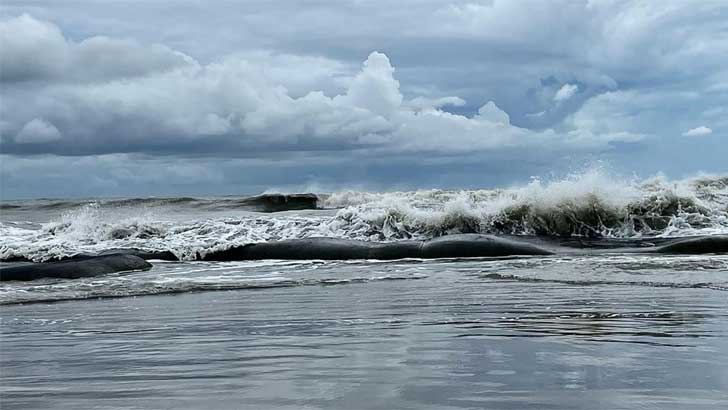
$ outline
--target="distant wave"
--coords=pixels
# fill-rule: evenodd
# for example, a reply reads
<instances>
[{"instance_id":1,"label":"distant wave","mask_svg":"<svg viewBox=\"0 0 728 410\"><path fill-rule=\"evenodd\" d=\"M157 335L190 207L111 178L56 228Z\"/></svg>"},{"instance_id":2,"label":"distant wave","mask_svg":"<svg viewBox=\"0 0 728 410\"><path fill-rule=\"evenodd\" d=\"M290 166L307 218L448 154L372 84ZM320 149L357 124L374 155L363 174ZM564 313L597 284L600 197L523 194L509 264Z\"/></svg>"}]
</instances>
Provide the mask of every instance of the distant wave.
<instances>
[{"instance_id":1,"label":"distant wave","mask_svg":"<svg viewBox=\"0 0 728 410\"><path fill-rule=\"evenodd\" d=\"M423 239L455 233L478 233L600 238L674 237L728 233L728 176L708 176L676 181L660 178L627 181L611 178L597 171L590 171L558 181L546 182L536 179L524 186L490 190L432 190L380 193L354 191L314 195L318 212L271 214L256 213L240 216L220 216L231 210L243 209L262 197L220 198L170 198L63 201L40 200L21 202L5 202L3 206L24 206L41 210L56 206L63 215L59 218L35 227L6 219L0 226L0 260L22 257L38 261L113 248L133 247L145 250L170 251L183 260L245 243L320 236L382 241L409 239ZM181 212L195 216L182 221L170 219L169 215ZM279 197L271 202L289 206Z\"/></svg>"},{"instance_id":2,"label":"distant wave","mask_svg":"<svg viewBox=\"0 0 728 410\"><path fill-rule=\"evenodd\" d=\"M46 199L9 201L0 203L0 210L24 211L29 212L35 211L54 210L63 211L91 205L100 208L109 209L135 207L145 208L162 207L183 207L200 210L242 209L265 212L307 209L315 209L320 198L315 194L283 194L269 193L255 196L205 198L183 197L159 198L154 197L146 198L81 199L75 200L60 200Z\"/></svg>"}]
</instances>

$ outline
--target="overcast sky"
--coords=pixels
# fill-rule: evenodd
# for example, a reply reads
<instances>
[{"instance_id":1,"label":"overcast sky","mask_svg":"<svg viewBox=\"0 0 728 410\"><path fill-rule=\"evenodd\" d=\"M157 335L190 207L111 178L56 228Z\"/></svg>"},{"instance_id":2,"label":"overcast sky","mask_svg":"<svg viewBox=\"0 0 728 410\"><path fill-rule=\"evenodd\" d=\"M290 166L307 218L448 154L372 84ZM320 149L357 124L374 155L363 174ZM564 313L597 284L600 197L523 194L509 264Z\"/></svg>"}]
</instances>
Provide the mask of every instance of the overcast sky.
<instances>
[{"instance_id":1,"label":"overcast sky","mask_svg":"<svg viewBox=\"0 0 728 410\"><path fill-rule=\"evenodd\" d=\"M599 166L621 175L684 177L701 172L728 172L728 1L408 1L198 1L4 0L0 6L0 122L2 198L24 197L236 194L275 190L307 190L493 187Z\"/></svg>"}]
</instances>

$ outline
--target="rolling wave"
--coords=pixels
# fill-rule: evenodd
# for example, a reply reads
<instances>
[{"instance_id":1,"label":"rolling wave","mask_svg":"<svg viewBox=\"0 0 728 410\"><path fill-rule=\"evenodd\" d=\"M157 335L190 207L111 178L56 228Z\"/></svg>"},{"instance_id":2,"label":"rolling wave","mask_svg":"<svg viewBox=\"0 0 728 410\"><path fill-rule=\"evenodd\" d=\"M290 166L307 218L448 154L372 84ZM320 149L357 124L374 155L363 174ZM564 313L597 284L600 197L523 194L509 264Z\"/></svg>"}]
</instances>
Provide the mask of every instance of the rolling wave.
<instances>
[{"instance_id":1,"label":"rolling wave","mask_svg":"<svg viewBox=\"0 0 728 410\"><path fill-rule=\"evenodd\" d=\"M47 212L47 208L57 206L56 218L40 223L26 223L20 218L8 218L14 211L6 207L0 229L0 260L26 259L40 261L115 248L137 248L150 251L171 251L182 260L190 260L207 253L249 243L320 236L379 241L392 241L404 239L424 239L456 233L473 233L591 238L643 238L722 234L728 233L728 176L710 176L674 181L659 177L643 180L615 180L595 170L548 183L537 179L524 186L489 190L431 190L379 193L349 191L330 194L274 195L240 198L206 198L129 199L88 201L57 201L43 200L22 202L27 212ZM267 204L284 209L309 209L313 200L318 210L277 214L250 212L239 215L232 211L251 204ZM22 206L17 203L4 203L3 206Z\"/></svg>"},{"instance_id":2,"label":"rolling wave","mask_svg":"<svg viewBox=\"0 0 728 410\"><path fill-rule=\"evenodd\" d=\"M555 236L572 236L624 238L650 236L682 236L724 233L728 231L728 177L706 177L674 182L661 178L654 178L644 181L615 181L596 171L573 176L561 181L546 183L536 179L526 186L506 189L470 191L442 191L438 190L395 193L374 193L346 192L332 195L324 202L324 206L344 207L338 216L353 226L366 226L369 235L385 239L438 236L453 233L480 233Z\"/></svg>"}]
</instances>

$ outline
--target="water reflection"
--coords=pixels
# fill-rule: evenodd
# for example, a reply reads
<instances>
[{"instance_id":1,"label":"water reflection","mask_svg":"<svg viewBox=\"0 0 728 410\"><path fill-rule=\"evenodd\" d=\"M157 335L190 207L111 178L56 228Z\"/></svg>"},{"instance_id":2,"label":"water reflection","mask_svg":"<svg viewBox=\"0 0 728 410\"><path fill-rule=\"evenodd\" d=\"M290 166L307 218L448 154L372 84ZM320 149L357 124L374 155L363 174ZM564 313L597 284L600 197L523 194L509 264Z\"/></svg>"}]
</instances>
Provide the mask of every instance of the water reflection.
<instances>
[{"instance_id":1,"label":"water reflection","mask_svg":"<svg viewBox=\"0 0 728 410\"><path fill-rule=\"evenodd\" d=\"M193 293L175 295L2 306L1 390L3 408L176 408L445 409L482 408L511 409L720 408L728 405L728 303L723 292L704 288L615 285L602 283L588 286L550 281L522 281L488 278L489 268L514 276L549 278L557 275L595 280L622 275L618 270L585 269L583 261L575 264L523 262L445 261L378 264L333 264L306 271L307 277L345 278L418 274L419 280L347 282L343 284ZM646 281L667 282L672 274L640 272ZM277 274L297 280L294 271L276 267ZM696 274L690 279L697 282L710 281L712 277Z\"/></svg>"}]
</instances>

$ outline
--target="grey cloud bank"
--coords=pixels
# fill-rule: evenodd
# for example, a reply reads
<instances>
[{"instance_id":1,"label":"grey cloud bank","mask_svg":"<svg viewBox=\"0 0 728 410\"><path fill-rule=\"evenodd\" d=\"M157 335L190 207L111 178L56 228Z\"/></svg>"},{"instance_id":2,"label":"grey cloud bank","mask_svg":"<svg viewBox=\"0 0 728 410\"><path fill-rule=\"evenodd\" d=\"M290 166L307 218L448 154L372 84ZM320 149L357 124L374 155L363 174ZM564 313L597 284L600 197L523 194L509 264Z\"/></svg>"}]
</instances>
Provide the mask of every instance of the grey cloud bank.
<instances>
[{"instance_id":1,"label":"grey cloud bank","mask_svg":"<svg viewBox=\"0 0 728 410\"><path fill-rule=\"evenodd\" d=\"M481 107L476 115L468 117L441 110L446 103L465 103L459 97L445 96L427 103L421 96L405 102L389 58L380 52L372 52L363 63L361 69L346 80L343 93L329 97L320 90L312 90L297 98L288 91L288 77L272 75L259 60L268 56L234 57L203 66L190 57L169 50L166 65L160 65L160 47L142 47L107 38L91 38L76 45L63 38L57 28L23 15L5 23L3 41L8 51L8 64L3 64L2 81L13 84L19 96L10 95L4 118L8 119L2 139L7 153L100 154L157 150L172 154L200 150L199 144L213 144L225 148L218 153L245 155L251 151L368 150L380 155L396 152L429 152L433 154L537 146L587 148L601 147L612 141L640 139L628 133L595 134L585 128L576 128L564 134L531 131L510 125L509 117L491 101ZM30 92L19 83L44 79L52 74L55 82ZM575 87L567 84L555 96L560 101L568 99L576 92ZM91 43L95 44L82 59L95 62L87 65L74 56ZM60 67L37 57L64 55ZM24 138L29 128L37 129L42 125L46 130L37 130L38 138ZM307 73L307 65L318 65L318 60L304 62L295 68ZM316 68L325 75L334 76L323 67ZM48 130L55 130L55 138L48 138ZM12 139L14 129L21 129ZM24 144L32 139L34 146ZM28 68L24 77L19 73Z\"/></svg>"},{"instance_id":2,"label":"grey cloud bank","mask_svg":"<svg viewBox=\"0 0 728 410\"><path fill-rule=\"evenodd\" d=\"M9 2L0 8L0 74L2 103L0 109L3 197L48 196L49 186L68 185L65 195L151 194L162 181L174 189L200 194L250 192L270 186L301 186L321 182L328 186L413 187L495 185L521 180L535 174L562 171L590 161L608 161L617 173L666 173L679 176L700 171L726 171L728 108L728 7L722 2L639 3L635 2L416 2L407 7L375 2L245 4L178 2L163 14L158 3L136 3L134 8L88 2L63 3L41 1L33 3ZM99 180L79 189L76 182L91 174ZM235 178L235 170L255 171L257 178ZM144 169L144 174L122 171L127 169Z\"/></svg>"}]
</instances>

